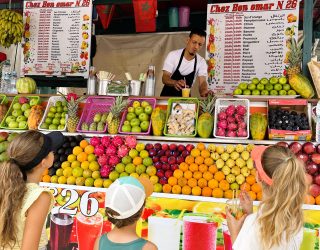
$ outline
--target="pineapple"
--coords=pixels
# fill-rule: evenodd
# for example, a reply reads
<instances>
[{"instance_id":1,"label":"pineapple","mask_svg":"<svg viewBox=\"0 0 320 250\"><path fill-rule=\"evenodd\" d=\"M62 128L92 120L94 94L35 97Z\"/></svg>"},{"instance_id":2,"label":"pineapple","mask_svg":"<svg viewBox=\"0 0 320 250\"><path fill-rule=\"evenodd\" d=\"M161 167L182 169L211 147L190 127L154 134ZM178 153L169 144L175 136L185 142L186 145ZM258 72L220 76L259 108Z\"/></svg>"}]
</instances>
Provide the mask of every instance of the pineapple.
<instances>
[{"instance_id":1,"label":"pineapple","mask_svg":"<svg viewBox=\"0 0 320 250\"><path fill-rule=\"evenodd\" d=\"M303 39L301 39L301 41L297 43L297 41L292 37L291 41L290 48L291 49L287 57L289 64L287 71L289 82L289 83L294 90L304 98L308 99L314 96L314 90L308 78L302 75L301 72L302 50L301 48L303 43Z\"/></svg>"},{"instance_id":2,"label":"pineapple","mask_svg":"<svg viewBox=\"0 0 320 250\"><path fill-rule=\"evenodd\" d=\"M122 99L122 96L118 96L116 99L115 103L110 107L110 110L107 119L108 129L108 133L111 134L117 134L118 132L119 127L120 123L120 115L123 110L128 106L128 101Z\"/></svg>"},{"instance_id":3,"label":"pineapple","mask_svg":"<svg viewBox=\"0 0 320 250\"><path fill-rule=\"evenodd\" d=\"M202 113L199 117L198 120L197 131L200 137L204 138L208 138L211 136L213 128L213 120L214 122L213 113L215 105L216 97L212 95L208 95L208 97L204 100L200 102Z\"/></svg>"}]
</instances>

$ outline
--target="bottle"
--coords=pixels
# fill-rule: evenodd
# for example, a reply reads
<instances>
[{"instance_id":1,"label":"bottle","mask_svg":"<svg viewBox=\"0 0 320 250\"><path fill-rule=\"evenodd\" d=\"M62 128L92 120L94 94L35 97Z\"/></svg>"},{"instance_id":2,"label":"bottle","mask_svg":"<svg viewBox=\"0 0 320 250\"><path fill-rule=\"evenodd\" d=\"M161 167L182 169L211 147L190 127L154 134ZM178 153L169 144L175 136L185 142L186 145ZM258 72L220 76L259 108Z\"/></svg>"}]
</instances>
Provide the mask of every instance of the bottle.
<instances>
[{"instance_id":1,"label":"bottle","mask_svg":"<svg viewBox=\"0 0 320 250\"><path fill-rule=\"evenodd\" d=\"M14 71L11 72L10 80L10 84L8 84L8 92L6 93L15 94L17 93L16 87L17 73Z\"/></svg>"},{"instance_id":2,"label":"bottle","mask_svg":"<svg viewBox=\"0 0 320 250\"><path fill-rule=\"evenodd\" d=\"M155 94L155 66L151 65L149 65L148 70L146 82L145 87L145 96L154 96Z\"/></svg>"},{"instance_id":3,"label":"bottle","mask_svg":"<svg viewBox=\"0 0 320 250\"><path fill-rule=\"evenodd\" d=\"M94 66L90 66L89 72L89 76L87 82L87 95L96 95L96 83L95 68Z\"/></svg>"},{"instance_id":4,"label":"bottle","mask_svg":"<svg viewBox=\"0 0 320 250\"><path fill-rule=\"evenodd\" d=\"M2 68L1 85L1 92L4 93L8 93L10 86L10 77L11 67L10 60L6 60L3 65Z\"/></svg>"}]
</instances>

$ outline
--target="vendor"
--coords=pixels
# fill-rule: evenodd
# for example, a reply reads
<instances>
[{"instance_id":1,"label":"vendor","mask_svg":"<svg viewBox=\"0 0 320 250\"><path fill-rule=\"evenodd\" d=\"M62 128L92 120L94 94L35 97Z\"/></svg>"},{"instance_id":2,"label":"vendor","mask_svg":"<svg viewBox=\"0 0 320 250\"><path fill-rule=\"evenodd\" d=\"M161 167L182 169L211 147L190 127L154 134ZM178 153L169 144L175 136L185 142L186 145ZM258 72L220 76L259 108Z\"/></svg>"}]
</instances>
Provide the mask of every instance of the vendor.
<instances>
[{"instance_id":1,"label":"vendor","mask_svg":"<svg viewBox=\"0 0 320 250\"><path fill-rule=\"evenodd\" d=\"M175 50L170 52L165 60L163 68L163 72L162 81L164 85L163 90L162 88L161 96L182 96L181 89L185 87L185 86L191 88L196 79L200 80L199 81L199 91L201 97L207 96L210 91L208 90L207 77L207 65L205 59L198 54L198 52L205 43L206 32L200 29L192 29L192 30L187 41L186 47L183 49Z\"/></svg>"}]
</instances>

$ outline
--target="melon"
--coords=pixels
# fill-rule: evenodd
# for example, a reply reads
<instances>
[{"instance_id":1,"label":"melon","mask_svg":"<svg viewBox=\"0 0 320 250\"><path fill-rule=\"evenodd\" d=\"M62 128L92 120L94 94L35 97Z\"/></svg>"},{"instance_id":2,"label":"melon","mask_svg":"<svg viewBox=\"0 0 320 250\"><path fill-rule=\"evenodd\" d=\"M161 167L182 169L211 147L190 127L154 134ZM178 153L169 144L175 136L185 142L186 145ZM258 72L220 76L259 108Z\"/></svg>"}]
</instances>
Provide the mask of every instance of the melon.
<instances>
[{"instance_id":1,"label":"melon","mask_svg":"<svg viewBox=\"0 0 320 250\"><path fill-rule=\"evenodd\" d=\"M32 78L28 77L22 77L17 80L16 85L17 92L20 94L32 94L36 92L36 87L37 89L36 83Z\"/></svg>"}]
</instances>

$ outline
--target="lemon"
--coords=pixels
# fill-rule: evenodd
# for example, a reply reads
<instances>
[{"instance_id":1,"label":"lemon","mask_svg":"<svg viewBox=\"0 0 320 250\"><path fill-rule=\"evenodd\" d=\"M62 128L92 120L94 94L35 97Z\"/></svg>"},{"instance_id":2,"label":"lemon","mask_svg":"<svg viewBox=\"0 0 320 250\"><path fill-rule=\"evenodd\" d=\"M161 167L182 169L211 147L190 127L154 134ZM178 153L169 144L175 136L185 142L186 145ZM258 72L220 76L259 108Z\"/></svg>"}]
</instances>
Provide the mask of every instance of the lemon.
<instances>
[{"instance_id":1,"label":"lemon","mask_svg":"<svg viewBox=\"0 0 320 250\"><path fill-rule=\"evenodd\" d=\"M73 161L71 164L71 168L81 167L81 163L78 161Z\"/></svg>"},{"instance_id":2,"label":"lemon","mask_svg":"<svg viewBox=\"0 0 320 250\"><path fill-rule=\"evenodd\" d=\"M135 165L131 163L130 163L126 165L125 170L128 174L134 173L136 169Z\"/></svg>"},{"instance_id":3,"label":"lemon","mask_svg":"<svg viewBox=\"0 0 320 250\"><path fill-rule=\"evenodd\" d=\"M136 173L132 173L129 175L135 178L139 178L139 175Z\"/></svg>"},{"instance_id":4,"label":"lemon","mask_svg":"<svg viewBox=\"0 0 320 250\"><path fill-rule=\"evenodd\" d=\"M80 186L84 186L85 182L85 178L83 177L77 177L76 180L76 185Z\"/></svg>"},{"instance_id":5,"label":"lemon","mask_svg":"<svg viewBox=\"0 0 320 250\"><path fill-rule=\"evenodd\" d=\"M83 149L79 146L77 146L73 148L73 154L77 156L78 155L82 152L83 152Z\"/></svg>"},{"instance_id":6,"label":"lemon","mask_svg":"<svg viewBox=\"0 0 320 250\"><path fill-rule=\"evenodd\" d=\"M144 150L140 151L140 152L139 156L144 159L145 157L146 159L149 155L148 151Z\"/></svg>"},{"instance_id":7,"label":"lemon","mask_svg":"<svg viewBox=\"0 0 320 250\"><path fill-rule=\"evenodd\" d=\"M193 208L193 212L196 213L210 214L211 215L214 213L221 213L224 211L224 207L225 205L220 203L204 202L198 202Z\"/></svg>"},{"instance_id":8,"label":"lemon","mask_svg":"<svg viewBox=\"0 0 320 250\"><path fill-rule=\"evenodd\" d=\"M119 178L119 173L116 171L112 171L111 173L110 171L109 178L110 179L113 181L114 181Z\"/></svg>"},{"instance_id":9,"label":"lemon","mask_svg":"<svg viewBox=\"0 0 320 250\"><path fill-rule=\"evenodd\" d=\"M96 171L100 169L100 167L98 163L99 162L94 161L92 162L90 162L89 169L93 171Z\"/></svg>"},{"instance_id":10,"label":"lemon","mask_svg":"<svg viewBox=\"0 0 320 250\"><path fill-rule=\"evenodd\" d=\"M88 157L88 161L91 162L96 161L96 156L93 154L89 154Z\"/></svg>"},{"instance_id":11,"label":"lemon","mask_svg":"<svg viewBox=\"0 0 320 250\"><path fill-rule=\"evenodd\" d=\"M81 168L85 170L89 168L90 162L89 161L85 161L81 163Z\"/></svg>"},{"instance_id":12,"label":"lemon","mask_svg":"<svg viewBox=\"0 0 320 250\"><path fill-rule=\"evenodd\" d=\"M120 178L123 177L129 176L129 174L125 172L120 173L120 177L119 175Z\"/></svg>"},{"instance_id":13,"label":"lemon","mask_svg":"<svg viewBox=\"0 0 320 250\"><path fill-rule=\"evenodd\" d=\"M68 161L66 161L61 164L61 168L64 169L71 166L71 163Z\"/></svg>"},{"instance_id":14,"label":"lemon","mask_svg":"<svg viewBox=\"0 0 320 250\"><path fill-rule=\"evenodd\" d=\"M61 184L66 184L67 180L68 179L64 176L60 176L58 179L58 183Z\"/></svg>"},{"instance_id":15,"label":"lemon","mask_svg":"<svg viewBox=\"0 0 320 250\"><path fill-rule=\"evenodd\" d=\"M153 187L154 187L153 190L154 192L158 192L158 193L162 192L162 185L159 183L155 183Z\"/></svg>"},{"instance_id":16,"label":"lemon","mask_svg":"<svg viewBox=\"0 0 320 250\"><path fill-rule=\"evenodd\" d=\"M83 173L83 169L80 167L75 167L74 169L73 167L72 174L74 177L81 177Z\"/></svg>"},{"instance_id":17,"label":"lemon","mask_svg":"<svg viewBox=\"0 0 320 250\"><path fill-rule=\"evenodd\" d=\"M63 172L63 176L64 176L68 178L70 176L72 176L72 168L70 167L68 167L64 169Z\"/></svg>"},{"instance_id":18,"label":"lemon","mask_svg":"<svg viewBox=\"0 0 320 250\"><path fill-rule=\"evenodd\" d=\"M74 185L76 182L76 178L73 176L69 176L67 179L67 184L72 185Z\"/></svg>"},{"instance_id":19,"label":"lemon","mask_svg":"<svg viewBox=\"0 0 320 250\"><path fill-rule=\"evenodd\" d=\"M61 168L57 169L56 174L58 177L61 176L63 176L63 170L64 169Z\"/></svg>"},{"instance_id":20,"label":"lemon","mask_svg":"<svg viewBox=\"0 0 320 250\"><path fill-rule=\"evenodd\" d=\"M89 169L85 169L83 172L82 176L85 178L89 178L92 177L92 171Z\"/></svg>"},{"instance_id":21,"label":"lemon","mask_svg":"<svg viewBox=\"0 0 320 250\"><path fill-rule=\"evenodd\" d=\"M129 156L132 158L136 158L134 157L138 156L139 152L135 149L131 149L129 152Z\"/></svg>"},{"instance_id":22,"label":"lemon","mask_svg":"<svg viewBox=\"0 0 320 250\"><path fill-rule=\"evenodd\" d=\"M145 174L147 173L144 173L140 174L141 179L142 178L146 178L149 179L149 175Z\"/></svg>"},{"instance_id":23,"label":"lemon","mask_svg":"<svg viewBox=\"0 0 320 250\"><path fill-rule=\"evenodd\" d=\"M159 179L159 177L155 175L154 175L150 177L150 180L152 184L154 184L158 183Z\"/></svg>"},{"instance_id":24,"label":"lemon","mask_svg":"<svg viewBox=\"0 0 320 250\"><path fill-rule=\"evenodd\" d=\"M58 176L56 175L52 175L54 176L51 176L50 182L53 183L58 183Z\"/></svg>"},{"instance_id":25,"label":"lemon","mask_svg":"<svg viewBox=\"0 0 320 250\"><path fill-rule=\"evenodd\" d=\"M76 155L72 154L70 154L67 159L68 161L68 162L72 163L72 162L76 161Z\"/></svg>"},{"instance_id":26,"label":"lemon","mask_svg":"<svg viewBox=\"0 0 320 250\"><path fill-rule=\"evenodd\" d=\"M89 178L85 179L85 184L84 182L85 186L92 187L94 184L94 179L92 178Z\"/></svg>"},{"instance_id":27,"label":"lemon","mask_svg":"<svg viewBox=\"0 0 320 250\"><path fill-rule=\"evenodd\" d=\"M96 170L97 171L93 171L92 176L93 179L97 179L101 177L100 175L100 171Z\"/></svg>"},{"instance_id":28,"label":"lemon","mask_svg":"<svg viewBox=\"0 0 320 250\"><path fill-rule=\"evenodd\" d=\"M140 152L145 149L145 145L143 143L139 143L136 145L136 149L139 153Z\"/></svg>"},{"instance_id":29,"label":"lemon","mask_svg":"<svg viewBox=\"0 0 320 250\"><path fill-rule=\"evenodd\" d=\"M106 188L107 188L112 184L112 180L108 179L105 179L103 182L103 187Z\"/></svg>"},{"instance_id":30,"label":"lemon","mask_svg":"<svg viewBox=\"0 0 320 250\"><path fill-rule=\"evenodd\" d=\"M103 179L99 178L94 181L94 186L100 188L98 187L102 187L104 183Z\"/></svg>"}]
</instances>

